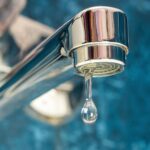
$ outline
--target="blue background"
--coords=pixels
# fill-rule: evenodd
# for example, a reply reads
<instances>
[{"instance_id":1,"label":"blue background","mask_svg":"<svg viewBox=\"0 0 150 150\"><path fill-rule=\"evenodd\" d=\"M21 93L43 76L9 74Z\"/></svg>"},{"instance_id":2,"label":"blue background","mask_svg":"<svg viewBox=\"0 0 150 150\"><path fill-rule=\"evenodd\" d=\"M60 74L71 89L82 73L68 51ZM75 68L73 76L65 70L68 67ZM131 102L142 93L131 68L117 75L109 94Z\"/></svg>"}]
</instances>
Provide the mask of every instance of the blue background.
<instances>
[{"instance_id":1,"label":"blue background","mask_svg":"<svg viewBox=\"0 0 150 150\"><path fill-rule=\"evenodd\" d=\"M150 150L150 102L149 98L150 90L150 0L69 0L29 0L26 7L23 12L23 14L42 23L52 27L57 28L77 13L87 7L99 5L111 6L119 8L126 12L128 19L129 30L130 52L128 56L127 65L125 71L121 74L115 76L93 80L93 96L99 111L99 117L97 123L92 126L88 126L83 124L80 117L80 113L78 113L70 123L64 125L57 130L53 127L30 118L22 111L17 112L4 120L0 124L0 150L54 150L58 144L64 150ZM56 140L56 132L59 133L59 140Z\"/></svg>"}]
</instances>

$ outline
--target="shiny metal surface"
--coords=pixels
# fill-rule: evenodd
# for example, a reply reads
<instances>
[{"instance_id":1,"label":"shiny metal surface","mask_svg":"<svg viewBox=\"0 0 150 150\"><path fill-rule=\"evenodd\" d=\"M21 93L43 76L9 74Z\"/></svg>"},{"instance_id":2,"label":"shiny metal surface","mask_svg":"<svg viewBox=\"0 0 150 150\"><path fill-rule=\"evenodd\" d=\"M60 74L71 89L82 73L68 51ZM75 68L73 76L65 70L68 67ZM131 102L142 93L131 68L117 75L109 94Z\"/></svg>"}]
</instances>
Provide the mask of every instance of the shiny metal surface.
<instances>
[{"instance_id":1,"label":"shiny metal surface","mask_svg":"<svg viewBox=\"0 0 150 150\"><path fill-rule=\"evenodd\" d=\"M115 74L122 71L124 68L125 62L125 58L128 53L128 39L127 24L127 20L125 15L121 10L109 7L93 7L95 8L85 10L75 16L74 21L69 27L69 34L71 37L71 41L69 41L68 45L69 53L72 53L72 55L74 59L74 63L75 67L80 74L82 75L84 74L84 70L91 69L93 70L93 76L106 76Z\"/></svg>"},{"instance_id":2,"label":"shiny metal surface","mask_svg":"<svg viewBox=\"0 0 150 150\"><path fill-rule=\"evenodd\" d=\"M81 47L74 51L73 50L74 61L78 73L82 75L84 75L85 71L91 70L93 72L93 76L95 77L99 77L112 75L120 72L124 70L125 60L125 51L118 47L112 46L106 46L108 47L101 45L97 46L93 46L85 47Z\"/></svg>"},{"instance_id":3,"label":"shiny metal surface","mask_svg":"<svg viewBox=\"0 0 150 150\"><path fill-rule=\"evenodd\" d=\"M0 94L1 98L0 103L0 116L1 118L16 109L22 108L30 103L34 99L38 97L42 94L62 83L74 77L76 71L75 71L74 67L77 68L77 74L83 74L87 68L94 68L94 76L100 76L111 75L119 72L123 70L125 62L125 57L128 52L128 45L126 15L120 10L114 8L108 7L94 7L85 10L78 14L61 27L51 36L46 39L41 43L11 69L0 81ZM75 62L73 68L72 60Z\"/></svg>"},{"instance_id":4,"label":"shiny metal surface","mask_svg":"<svg viewBox=\"0 0 150 150\"><path fill-rule=\"evenodd\" d=\"M121 10L110 7L92 7L94 8L87 9L77 14L73 20L73 21L72 25L71 23L68 30L70 38L68 45L68 50L71 51L78 48L79 47L85 46L100 45L111 45L115 46L120 47L126 51L127 54L128 52L128 38L127 23L127 19L125 14Z\"/></svg>"},{"instance_id":5,"label":"shiny metal surface","mask_svg":"<svg viewBox=\"0 0 150 150\"><path fill-rule=\"evenodd\" d=\"M29 106L25 109L26 113L32 117L33 118L39 121L45 122L51 125L56 126L60 126L66 123L72 119L72 117L77 110L78 112L78 110L83 102L82 100L83 98L84 93L83 90L83 85L80 83L78 79L76 79L62 84L55 88L45 93L31 102Z\"/></svg>"},{"instance_id":6,"label":"shiny metal surface","mask_svg":"<svg viewBox=\"0 0 150 150\"><path fill-rule=\"evenodd\" d=\"M14 110L23 108L27 105L34 99L53 88L62 83L66 81L71 80L74 76L74 71L72 63L72 59L61 54L61 50L63 46L61 38L70 21L67 23L62 27L56 31L54 35L47 38L34 49L27 55L8 72L0 81L0 98L1 96L0 105L0 118L2 118L12 113Z\"/></svg>"}]
</instances>

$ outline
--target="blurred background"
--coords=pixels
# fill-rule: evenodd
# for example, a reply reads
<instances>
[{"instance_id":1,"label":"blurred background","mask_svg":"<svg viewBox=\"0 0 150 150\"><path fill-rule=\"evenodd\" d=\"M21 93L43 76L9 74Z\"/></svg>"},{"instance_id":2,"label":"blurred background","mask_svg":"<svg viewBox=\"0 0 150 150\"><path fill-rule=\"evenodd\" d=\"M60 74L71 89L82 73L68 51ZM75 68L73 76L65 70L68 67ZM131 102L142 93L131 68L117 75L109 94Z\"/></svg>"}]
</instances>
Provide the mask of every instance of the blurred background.
<instances>
[{"instance_id":1,"label":"blurred background","mask_svg":"<svg viewBox=\"0 0 150 150\"><path fill-rule=\"evenodd\" d=\"M16 112L11 114L0 122L0 150L81 150L150 150L150 102L149 98L150 88L150 11L150 0L128 0L124 1L118 0L66 0L14 0L0 0L0 30L1 34L0 43L0 49L2 52L4 48L10 48L17 53L18 49L23 49L25 53L44 38L51 34L56 29L80 11L88 7L95 6L110 6L122 9L126 14L128 18L129 32L130 52L128 56L126 68L124 72L118 75L110 77L93 79L93 98L97 106L99 112L99 116L97 122L91 126L86 125L82 122L79 109L71 119L65 123L55 126L32 118L27 115L24 110L19 110ZM5 67L6 72L10 67ZM19 31L19 27L23 27L21 31ZM74 95L75 99L80 97Z\"/></svg>"}]
</instances>

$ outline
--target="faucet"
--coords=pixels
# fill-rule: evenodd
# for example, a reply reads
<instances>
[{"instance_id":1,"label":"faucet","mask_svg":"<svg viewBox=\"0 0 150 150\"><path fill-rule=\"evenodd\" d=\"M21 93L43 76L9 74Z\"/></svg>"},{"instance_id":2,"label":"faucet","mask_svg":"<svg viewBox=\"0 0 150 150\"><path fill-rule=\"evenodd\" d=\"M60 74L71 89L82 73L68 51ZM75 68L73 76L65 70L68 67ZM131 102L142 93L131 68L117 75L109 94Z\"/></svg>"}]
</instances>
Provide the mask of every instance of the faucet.
<instances>
[{"instance_id":1,"label":"faucet","mask_svg":"<svg viewBox=\"0 0 150 150\"><path fill-rule=\"evenodd\" d=\"M128 43L127 20L126 16L122 10L116 8L99 6L97 7L92 7L84 10L79 13L74 17L63 25L51 36L47 38L34 48L24 59L19 61L12 69L1 78L0 83L0 119L11 113L16 109L25 107L32 101L41 95L70 79L74 78L77 75L84 76L84 71L92 69L93 71L93 77L101 77L113 75L123 71L125 67L125 63L126 57L128 53ZM11 59L15 59L15 56L11 58Z\"/></svg>"}]
</instances>

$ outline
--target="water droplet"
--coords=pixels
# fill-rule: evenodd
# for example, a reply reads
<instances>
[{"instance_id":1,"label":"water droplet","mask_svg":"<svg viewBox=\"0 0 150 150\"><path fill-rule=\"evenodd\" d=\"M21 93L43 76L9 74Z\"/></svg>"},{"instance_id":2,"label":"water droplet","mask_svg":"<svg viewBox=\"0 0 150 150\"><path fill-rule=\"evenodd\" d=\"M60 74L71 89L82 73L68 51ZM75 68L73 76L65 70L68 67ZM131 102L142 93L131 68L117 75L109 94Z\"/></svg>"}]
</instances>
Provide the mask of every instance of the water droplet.
<instances>
[{"instance_id":1,"label":"water droplet","mask_svg":"<svg viewBox=\"0 0 150 150\"><path fill-rule=\"evenodd\" d=\"M84 123L90 124L94 123L97 119L97 109L92 99L92 76L91 71L90 73L86 73L85 76L85 94L86 100L84 105L81 111L81 116Z\"/></svg>"},{"instance_id":2,"label":"water droplet","mask_svg":"<svg viewBox=\"0 0 150 150\"><path fill-rule=\"evenodd\" d=\"M97 115L98 117L97 113L97 109L92 99L88 100L90 99L87 99L81 111L82 121L83 119L84 123L90 124L94 123L97 119Z\"/></svg>"}]
</instances>

